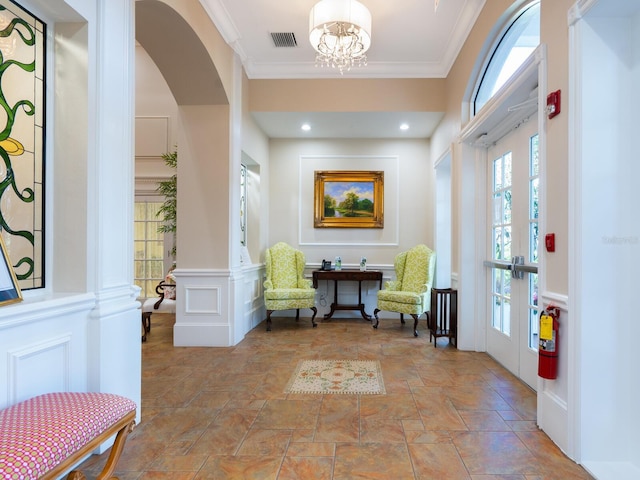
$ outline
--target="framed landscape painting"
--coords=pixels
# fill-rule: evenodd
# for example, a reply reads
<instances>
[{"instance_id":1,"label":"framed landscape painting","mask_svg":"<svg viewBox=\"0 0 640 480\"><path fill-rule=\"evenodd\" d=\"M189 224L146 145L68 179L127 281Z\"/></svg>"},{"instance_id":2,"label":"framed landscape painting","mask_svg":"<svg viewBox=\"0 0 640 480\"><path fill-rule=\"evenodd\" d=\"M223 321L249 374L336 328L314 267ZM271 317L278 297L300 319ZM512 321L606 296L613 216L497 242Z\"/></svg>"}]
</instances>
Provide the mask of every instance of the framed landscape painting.
<instances>
[{"instance_id":1,"label":"framed landscape painting","mask_svg":"<svg viewBox=\"0 0 640 480\"><path fill-rule=\"evenodd\" d=\"M383 203L384 171L314 171L314 228L383 228L384 224Z\"/></svg>"}]
</instances>

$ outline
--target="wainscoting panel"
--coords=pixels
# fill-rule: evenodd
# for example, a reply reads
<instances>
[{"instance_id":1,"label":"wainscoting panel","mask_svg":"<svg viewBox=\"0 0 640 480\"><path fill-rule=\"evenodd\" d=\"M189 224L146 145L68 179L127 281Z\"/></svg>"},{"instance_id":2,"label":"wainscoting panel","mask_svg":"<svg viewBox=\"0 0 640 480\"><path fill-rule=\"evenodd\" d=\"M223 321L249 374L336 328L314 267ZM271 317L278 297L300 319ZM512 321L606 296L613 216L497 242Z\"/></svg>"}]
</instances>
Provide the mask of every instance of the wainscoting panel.
<instances>
[{"instance_id":1,"label":"wainscoting panel","mask_svg":"<svg viewBox=\"0 0 640 480\"><path fill-rule=\"evenodd\" d=\"M537 401L537 424L565 452L570 451L569 435L569 412L567 399L569 388L569 363L570 359L569 340L570 333L575 327L571 313L568 307L568 299L566 295L546 290L540 292L539 305L542 309L552 304L560 309L559 321L560 325L558 347L559 356L558 367L558 378L554 380L546 380L539 377Z\"/></svg>"},{"instance_id":2,"label":"wainscoting panel","mask_svg":"<svg viewBox=\"0 0 640 480\"><path fill-rule=\"evenodd\" d=\"M72 335L68 334L42 342L28 345L19 349L8 351L8 395L10 403L15 403L22 399L34 396L43 391L69 391L70 385L70 348ZM44 364L47 368L43 369Z\"/></svg>"},{"instance_id":3,"label":"wainscoting panel","mask_svg":"<svg viewBox=\"0 0 640 480\"><path fill-rule=\"evenodd\" d=\"M236 281L229 270L195 269L182 269L178 268L174 272L178 284L176 311L176 322L174 326L174 346L229 346L236 343L236 328L238 327L235 312L243 296L235 291L235 287L243 284Z\"/></svg>"},{"instance_id":4,"label":"wainscoting panel","mask_svg":"<svg viewBox=\"0 0 640 480\"><path fill-rule=\"evenodd\" d=\"M89 374L93 359L89 359L91 338L88 334L89 316L95 305L95 296L91 294L85 294L65 297L61 296L46 302L38 302L28 298L17 304L3 307L0 313L0 409L33 396L53 391L87 391ZM128 381L129 372L125 372L118 377ZM136 325L139 333L139 313ZM138 401L138 397L130 396Z\"/></svg>"},{"instance_id":5,"label":"wainscoting panel","mask_svg":"<svg viewBox=\"0 0 640 480\"><path fill-rule=\"evenodd\" d=\"M185 292L185 314L203 314L220 315L221 311L220 296L220 288L216 286L186 286L184 290Z\"/></svg>"}]
</instances>

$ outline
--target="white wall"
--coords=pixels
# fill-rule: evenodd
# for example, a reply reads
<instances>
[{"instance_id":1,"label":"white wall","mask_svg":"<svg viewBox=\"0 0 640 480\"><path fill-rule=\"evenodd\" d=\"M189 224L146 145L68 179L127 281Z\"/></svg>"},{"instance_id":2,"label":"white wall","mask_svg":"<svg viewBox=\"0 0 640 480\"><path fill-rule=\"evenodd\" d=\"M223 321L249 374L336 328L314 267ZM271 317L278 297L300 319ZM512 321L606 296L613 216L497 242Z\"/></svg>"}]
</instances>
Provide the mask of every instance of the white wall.
<instances>
[{"instance_id":1,"label":"white wall","mask_svg":"<svg viewBox=\"0 0 640 480\"><path fill-rule=\"evenodd\" d=\"M136 194L141 195L145 194L157 195L156 189L159 181L176 173L167 167L161 157L162 154L173 151L176 147L179 128L177 104L164 78L157 67L143 47L136 45L135 52L136 71L135 84L135 113L136 117L135 158Z\"/></svg>"},{"instance_id":2,"label":"white wall","mask_svg":"<svg viewBox=\"0 0 640 480\"><path fill-rule=\"evenodd\" d=\"M582 463L600 479L638 478L640 474L640 418L637 407L640 401L640 377L636 374L640 356L636 343L640 332L635 302L637 269L640 264L640 223L637 210L640 199L637 183L640 165L636 160L634 137L637 133L637 112L640 102L637 85L640 79L640 21L638 16L623 14L601 16L596 9L579 24L578 64L580 81L577 100L579 104L577 121L581 128L577 137L578 187L577 217L580 228L577 242L579 270L577 298L580 327L580 363L581 431Z\"/></svg>"},{"instance_id":3,"label":"white wall","mask_svg":"<svg viewBox=\"0 0 640 480\"><path fill-rule=\"evenodd\" d=\"M122 394L141 404L140 336L141 332L139 304L135 300L139 291L132 283L133 245L133 41L133 7L128 0L92 1L26 0L21 3L48 24L47 146L46 211L45 225L47 264L46 289L24 292L24 302L0 308L0 408L31 396L56 390L89 390ZM119 65L116 70L105 65Z\"/></svg>"},{"instance_id":4,"label":"white wall","mask_svg":"<svg viewBox=\"0 0 640 480\"><path fill-rule=\"evenodd\" d=\"M362 255L366 255L370 268L392 264L396 254L418 243L424 243L433 248L434 242L434 208L433 201L434 173L429 156L429 140L344 140L340 139L314 140L274 139L270 145L270 177L269 244L284 241L304 251L309 266L319 266L322 259L331 259L340 254L344 266L357 266ZM314 170L384 170L384 229L358 229L313 228L314 175Z\"/></svg>"},{"instance_id":5,"label":"white wall","mask_svg":"<svg viewBox=\"0 0 640 480\"><path fill-rule=\"evenodd\" d=\"M434 171L430 160L428 140L367 140L321 139L314 140L284 139L272 139L270 143L269 220L269 245L283 240L306 253L307 275L325 259L333 261L339 254L345 268L358 268L361 255L367 257L369 268L383 270L384 280L394 279L393 261L396 255L416 244L423 243L434 249ZM314 174L315 170L364 170L384 172L384 229L338 228L314 228ZM333 282L322 282L318 287L317 307L319 317L328 312L334 296ZM371 314L376 306L378 285L373 282L363 282L362 299L367 313ZM357 304L358 285L352 281L340 284L340 303ZM360 312L347 311L336 314L343 318L360 318ZM380 318L391 317L392 313L380 312ZM283 315L295 314L283 311Z\"/></svg>"},{"instance_id":6,"label":"white wall","mask_svg":"<svg viewBox=\"0 0 640 480\"><path fill-rule=\"evenodd\" d=\"M436 189L435 196L435 203L436 233L435 248L438 253L436 268L436 276L434 286L438 288L452 288L452 269L451 265L452 249L452 176L451 155L449 151L437 164L434 168Z\"/></svg>"},{"instance_id":7,"label":"white wall","mask_svg":"<svg viewBox=\"0 0 640 480\"><path fill-rule=\"evenodd\" d=\"M624 282L626 287L627 300L625 313L628 317L629 335L626 336L627 347L630 357L628 364L629 376L633 379L635 373L635 381L630 381L629 416L629 434L628 451L631 462L640 470L640 409L636 408L640 403L640 382L635 366L640 365L640 349L635 347L636 342L640 337L640 322L633 320L633 316L637 314L632 301L636 284L634 280L638 273L636 267L640 265L640 242L639 227L640 221L636 207L640 202L640 194L632 183L631 179L637 180L640 176L640 163L632 161L636 143L631 141L635 130L632 126L634 119L637 127L637 113L640 109L640 92L637 87L640 83L640 16L636 15L631 22L630 47L631 45L630 86L630 103L627 112L631 114L626 118L628 125L624 140L627 146L625 162L629 171L624 177L627 196L623 204L629 218L635 218L635 237L632 236L630 246L633 251L630 262L623 260L625 268Z\"/></svg>"}]
</instances>

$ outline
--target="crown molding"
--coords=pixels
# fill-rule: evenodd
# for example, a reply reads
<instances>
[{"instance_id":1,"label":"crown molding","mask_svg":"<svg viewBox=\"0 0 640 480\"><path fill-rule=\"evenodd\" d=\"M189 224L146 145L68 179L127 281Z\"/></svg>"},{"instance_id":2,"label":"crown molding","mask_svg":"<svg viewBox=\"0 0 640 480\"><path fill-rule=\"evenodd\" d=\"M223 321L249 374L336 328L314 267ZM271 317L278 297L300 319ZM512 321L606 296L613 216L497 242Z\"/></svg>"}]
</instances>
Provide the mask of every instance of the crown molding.
<instances>
[{"instance_id":1,"label":"crown molding","mask_svg":"<svg viewBox=\"0 0 640 480\"><path fill-rule=\"evenodd\" d=\"M444 76L446 77L453 66L464 44L475 24L487 0L468 0L462 10L462 13L455 25L452 36L447 43L448 46L441 63L441 66L446 73Z\"/></svg>"},{"instance_id":2,"label":"crown molding","mask_svg":"<svg viewBox=\"0 0 640 480\"><path fill-rule=\"evenodd\" d=\"M307 79L330 78L446 78L487 0L466 0L465 5L448 42L448 47L441 61L437 62L369 62L367 66L361 67L355 67L342 75L334 69L316 67L314 62L269 63L256 61L248 57L240 43L242 36L221 0L200 0L201 4L211 19L223 38L240 58L246 74L249 79Z\"/></svg>"},{"instance_id":3,"label":"crown molding","mask_svg":"<svg viewBox=\"0 0 640 480\"><path fill-rule=\"evenodd\" d=\"M346 78L445 78L449 72L440 63L400 62L369 62L366 66L355 67L341 75L336 69L316 67L314 62L270 63L260 63L249 60L245 64L245 70L249 79L291 79Z\"/></svg>"}]
</instances>

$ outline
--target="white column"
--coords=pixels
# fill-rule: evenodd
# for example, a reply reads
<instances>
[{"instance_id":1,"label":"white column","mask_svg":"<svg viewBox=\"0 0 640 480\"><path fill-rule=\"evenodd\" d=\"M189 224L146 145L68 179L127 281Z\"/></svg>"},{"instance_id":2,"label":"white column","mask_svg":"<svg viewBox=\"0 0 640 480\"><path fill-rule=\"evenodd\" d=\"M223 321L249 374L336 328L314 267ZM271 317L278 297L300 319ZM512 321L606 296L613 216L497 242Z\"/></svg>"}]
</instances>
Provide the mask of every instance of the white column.
<instances>
[{"instance_id":1,"label":"white column","mask_svg":"<svg viewBox=\"0 0 640 480\"><path fill-rule=\"evenodd\" d=\"M96 306L92 312L88 332L89 374L88 385L90 390L122 394L141 404L141 333L139 303L135 301L139 290L132 285L133 268L134 134L134 13L132 0L99 0L96 4L96 25L90 28L89 51L88 169L87 210L87 289L95 292Z\"/></svg>"}]
</instances>

